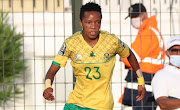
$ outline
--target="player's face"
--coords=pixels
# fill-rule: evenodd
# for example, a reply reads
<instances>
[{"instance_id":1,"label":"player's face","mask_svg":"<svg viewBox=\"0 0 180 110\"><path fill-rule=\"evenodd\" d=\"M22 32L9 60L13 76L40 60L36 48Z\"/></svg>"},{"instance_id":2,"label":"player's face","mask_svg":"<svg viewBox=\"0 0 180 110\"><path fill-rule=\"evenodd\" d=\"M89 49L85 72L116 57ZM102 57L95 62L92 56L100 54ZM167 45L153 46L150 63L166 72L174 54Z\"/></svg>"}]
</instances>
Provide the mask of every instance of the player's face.
<instances>
[{"instance_id":1,"label":"player's face","mask_svg":"<svg viewBox=\"0 0 180 110\"><path fill-rule=\"evenodd\" d=\"M80 25L81 25L83 29L83 34L82 32L83 37L84 37L90 40L94 40L94 39L98 38L100 26L101 26L101 16L99 12L93 11L88 11L84 13L84 18L83 16L82 22L80 19Z\"/></svg>"}]
</instances>

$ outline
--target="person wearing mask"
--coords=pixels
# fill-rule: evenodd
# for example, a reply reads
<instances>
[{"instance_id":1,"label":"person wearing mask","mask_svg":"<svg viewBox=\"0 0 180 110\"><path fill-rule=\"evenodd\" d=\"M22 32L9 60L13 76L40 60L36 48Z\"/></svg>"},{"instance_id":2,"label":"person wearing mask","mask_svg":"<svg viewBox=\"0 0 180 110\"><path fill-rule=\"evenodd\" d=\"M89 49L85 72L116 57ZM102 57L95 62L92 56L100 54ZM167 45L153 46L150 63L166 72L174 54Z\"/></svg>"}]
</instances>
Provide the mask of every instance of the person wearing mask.
<instances>
[{"instance_id":1,"label":"person wearing mask","mask_svg":"<svg viewBox=\"0 0 180 110\"><path fill-rule=\"evenodd\" d=\"M156 72L164 67L165 53L164 42L162 37L157 27L157 23L156 16L154 16L148 17L148 14L145 7L142 3L137 3L132 5L131 5L128 10L129 14L128 15L125 19L129 17L130 17L131 23L131 24L134 28L139 30L137 35L134 41L131 45L131 49L135 55L137 59L143 74L145 82L146 92L147 90L145 97L142 102L138 102L137 103L135 94L137 94L137 89L135 88L137 85L137 81L136 77L135 72L130 65L127 59L125 58L121 58L121 60L125 65L125 67L129 69L128 73L125 79L127 81L124 93L120 99L121 103L128 106L133 106L133 110L151 110L156 108L157 104L156 102L150 101L153 99L152 94L151 80Z\"/></svg>"},{"instance_id":2,"label":"person wearing mask","mask_svg":"<svg viewBox=\"0 0 180 110\"><path fill-rule=\"evenodd\" d=\"M113 104L114 104L112 92L110 87L113 70L115 65L116 57L117 53L120 57L127 58L137 75L139 82L137 87L138 89L137 98L137 102L143 99L146 91L144 85L144 79L142 74L138 63L133 53L126 44L122 41L115 35L109 33L105 31L100 31L102 15L101 11L101 7L97 4L93 2L89 2L81 6L80 13L80 18L79 22L82 27L82 31L77 32L70 37L65 40L61 48L56 56L53 61L51 66L48 71L45 78L45 84L46 86L43 95L46 100L54 100L53 89L51 86L53 82L55 75L60 68L65 66L69 57L71 60L71 64L73 68L73 72L76 78L75 86L73 90L69 95L68 100L64 107L64 110L113 110Z\"/></svg>"},{"instance_id":3,"label":"person wearing mask","mask_svg":"<svg viewBox=\"0 0 180 110\"><path fill-rule=\"evenodd\" d=\"M165 65L164 69L158 71L155 75L152 80L152 88L154 95L155 99L157 102L159 106L162 110L180 110L180 86L179 88L180 80L180 36L173 36L168 40L167 45L166 54L169 59L169 64L165 64Z\"/></svg>"}]
</instances>

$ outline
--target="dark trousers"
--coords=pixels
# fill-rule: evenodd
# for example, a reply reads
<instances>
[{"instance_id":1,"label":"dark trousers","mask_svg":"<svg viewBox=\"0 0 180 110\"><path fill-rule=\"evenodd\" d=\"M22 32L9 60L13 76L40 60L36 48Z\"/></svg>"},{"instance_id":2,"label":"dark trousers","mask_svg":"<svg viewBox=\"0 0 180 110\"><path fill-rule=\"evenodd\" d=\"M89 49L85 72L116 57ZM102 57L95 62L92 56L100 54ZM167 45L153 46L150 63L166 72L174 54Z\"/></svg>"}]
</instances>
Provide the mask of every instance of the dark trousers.
<instances>
[{"instance_id":1,"label":"dark trousers","mask_svg":"<svg viewBox=\"0 0 180 110\"><path fill-rule=\"evenodd\" d=\"M132 106L133 108L133 110L156 110L157 104L152 98L153 98L152 93L153 92L146 92L144 99L141 101L136 101L136 96L138 95L138 91L136 90L125 88L124 97L122 101L122 104L129 106Z\"/></svg>"},{"instance_id":2,"label":"dark trousers","mask_svg":"<svg viewBox=\"0 0 180 110\"><path fill-rule=\"evenodd\" d=\"M133 110L156 110L157 104L157 103L154 99L153 94L154 93L150 92L147 91L143 100L141 101L136 101L136 96L138 95L138 91L133 89L125 88L124 95L122 102L123 105L132 106L133 108ZM137 83L137 78L135 72L131 70L129 70L128 74L125 80L128 82L133 82ZM143 74L145 81L146 84L149 85L151 84L151 81L154 75L154 74L147 73L143 72Z\"/></svg>"}]
</instances>

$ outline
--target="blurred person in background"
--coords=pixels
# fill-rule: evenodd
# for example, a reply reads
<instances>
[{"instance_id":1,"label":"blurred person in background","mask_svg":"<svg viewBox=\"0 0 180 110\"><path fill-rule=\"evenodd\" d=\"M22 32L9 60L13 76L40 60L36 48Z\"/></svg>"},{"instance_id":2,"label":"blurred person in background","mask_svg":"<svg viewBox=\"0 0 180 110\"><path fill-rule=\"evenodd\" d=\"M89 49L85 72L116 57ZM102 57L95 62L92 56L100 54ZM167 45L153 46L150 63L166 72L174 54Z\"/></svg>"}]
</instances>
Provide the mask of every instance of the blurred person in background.
<instances>
[{"instance_id":1,"label":"blurred person in background","mask_svg":"<svg viewBox=\"0 0 180 110\"><path fill-rule=\"evenodd\" d=\"M180 80L180 36L173 36L168 40L167 45L166 55L168 56L169 60L169 64L165 64L165 65L164 69L158 71L155 75L152 80L152 88L154 95L155 99L162 110L180 110L180 86L179 88Z\"/></svg>"},{"instance_id":2,"label":"blurred person in background","mask_svg":"<svg viewBox=\"0 0 180 110\"><path fill-rule=\"evenodd\" d=\"M113 71L116 59L116 54L123 58L127 58L136 73L137 77L136 77L139 81L139 82L136 88L138 88L137 101L139 101L143 99L146 91L144 85L144 79L138 63L133 53L126 44L119 39L116 35L109 33L105 31L100 31L102 15L101 11L101 7L97 4L92 2L89 2L82 6L80 13L80 18L79 22L82 27L82 31L77 32L70 37L65 40L59 52L54 59L51 66L48 71L45 78L45 84L46 86L43 95L46 100L54 100L53 90L52 86L55 75L60 68L65 66L69 57L71 60L71 64L73 68L73 72L76 78L76 81L74 89L69 95L67 103L65 105L64 110L112 110L114 103L112 93L110 86Z\"/></svg>"},{"instance_id":3,"label":"blurred person in background","mask_svg":"<svg viewBox=\"0 0 180 110\"><path fill-rule=\"evenodd\" d=\"M129 18L130 16L131 24L134 28L139 30L137 35L134 41L131 45L131 49L135 55L138 61L144 77L146 90L147 91L143 101L138 101L137 103L135 93L136 95L138 91L135 87L137 86L137 81L136 77L135 72L130 65L127 59L125 58L121 58L121 60L125 65L126 69L129 69L127 75L125 79L127 81L124 93L120 99L118 100L123 104L129 106L133 106L133 110L155 110L157 105L157 103L153 101L153 96L152 92L151 81L153 77L156 72L164 67L165 54L164 41L157 27L157 23L156 16L154 16L148 17L148 14L144 5L140 3L136 3L136 4L131 5L128 10L129 14L128 15L125 19Z\"/></svg>"}]
</instances>

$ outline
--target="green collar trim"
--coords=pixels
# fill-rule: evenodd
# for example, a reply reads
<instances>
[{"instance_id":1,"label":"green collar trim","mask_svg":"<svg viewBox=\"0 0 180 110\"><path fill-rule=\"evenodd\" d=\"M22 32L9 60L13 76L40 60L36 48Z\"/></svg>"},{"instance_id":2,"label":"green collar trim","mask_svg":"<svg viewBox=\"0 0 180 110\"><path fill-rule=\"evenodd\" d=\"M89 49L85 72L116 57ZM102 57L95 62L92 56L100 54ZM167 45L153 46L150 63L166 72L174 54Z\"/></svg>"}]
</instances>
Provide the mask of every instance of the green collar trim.
<instances>
[{"instance_id":1,"label":"green collar trim","mask_svg":"<svg viewBox=\"0 0 180 110\"><path fill-rule=\"evenodd\" d=\"M110 59L109 60L105 62L93 63L79 63L73 62L76 64L99 64L106 63L110 61L115 57L116 57L116 55Z\"/></svg>"}]
</instances>

